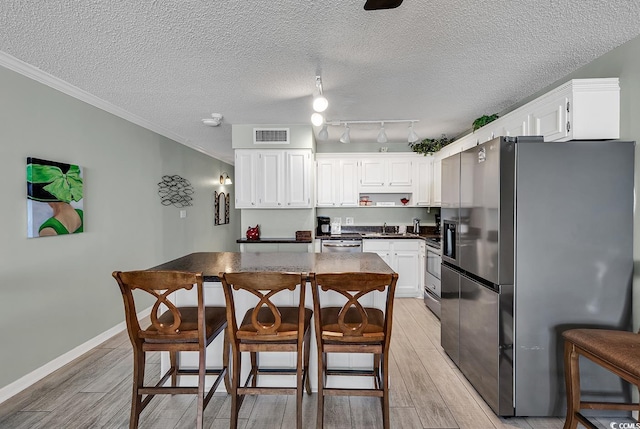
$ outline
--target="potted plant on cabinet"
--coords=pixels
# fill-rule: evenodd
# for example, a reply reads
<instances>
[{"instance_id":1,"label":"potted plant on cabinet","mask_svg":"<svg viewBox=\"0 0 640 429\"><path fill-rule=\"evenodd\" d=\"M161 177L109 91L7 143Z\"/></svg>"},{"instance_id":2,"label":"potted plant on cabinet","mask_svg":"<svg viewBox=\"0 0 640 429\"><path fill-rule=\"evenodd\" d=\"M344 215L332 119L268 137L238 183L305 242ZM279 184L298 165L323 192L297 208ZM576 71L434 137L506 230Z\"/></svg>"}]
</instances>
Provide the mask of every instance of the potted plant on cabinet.
<instances>
[{"instance_id":1,"label":"potted plant on cabinet","mask_svg":"<svg viewBox=\"0 0 640 429\"><path fill-rule=\"evenodd\" d=\"M409 143L409 145L414 152L425 155L432 154L438 151L453 141L453 139L448 138L444 133L440 138L436 139L432 139L426 138L420 141L412 143Z\"/></svg>"}]
</instances>

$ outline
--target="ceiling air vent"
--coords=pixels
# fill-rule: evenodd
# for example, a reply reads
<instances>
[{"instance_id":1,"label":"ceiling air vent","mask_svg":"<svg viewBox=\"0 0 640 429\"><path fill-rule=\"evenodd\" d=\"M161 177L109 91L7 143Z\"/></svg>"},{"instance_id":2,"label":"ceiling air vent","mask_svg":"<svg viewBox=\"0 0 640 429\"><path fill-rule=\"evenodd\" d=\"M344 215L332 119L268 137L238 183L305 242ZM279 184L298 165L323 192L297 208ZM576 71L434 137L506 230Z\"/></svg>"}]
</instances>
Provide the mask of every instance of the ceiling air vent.
<instances>
[{"instance_id":1,"label":"ceiling air vent","mask_svg":"<svg viewBox=\"0 0 640 429\"><path fill-rule=\"evenodd\" d=\"M289 136L290 132L289 128L254 128L254 144L290 144Z\"/></svg>"}]
</instances>

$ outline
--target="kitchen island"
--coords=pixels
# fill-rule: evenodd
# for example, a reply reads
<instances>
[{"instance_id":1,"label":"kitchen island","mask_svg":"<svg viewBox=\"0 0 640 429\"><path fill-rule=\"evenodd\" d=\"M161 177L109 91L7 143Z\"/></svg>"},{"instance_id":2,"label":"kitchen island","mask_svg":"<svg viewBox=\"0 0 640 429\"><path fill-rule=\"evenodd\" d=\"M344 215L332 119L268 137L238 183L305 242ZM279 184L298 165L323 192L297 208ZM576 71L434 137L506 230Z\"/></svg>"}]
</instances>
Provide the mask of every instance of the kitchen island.
<instances>
[{"instance_id":1,"label":"kitchen island","mask_svg":"<svg viewBox=\"0 0 640 429\"><path fill-rule=\"evenodd\" d=\"M201 252L187 255L151 268L149 270L178 270L196 272L202 272L204 277L204 305L217 306L225 306L225 299L219 277L220 272L266 272L270 271L310 273L355 272L394 273L394 271L375 253L332 254L328 253L209 252ZM329 364L334 367L351 368L370 368L372 364L372 355L346 354L330 355ZM295 367L295 353L276 353L270 352L260 357L262 367L279 367L286 366ZM222 359L222 339L217 339L207 348L207 366L220 368ZM262 377L258 380L261 385L270 386L295 385L295 376L282 375ZM309 374L312 387L315 391L317 384L317 358L315 336L312 332L310 344L311 352ZM354 377L346 381L343 377L331 377L332 385L340 388L342 382L349 386L370 387L369 377ZM257 297L248 294L236 300L236 316L241 317L249 307L257 304ZM178 306L196 305L196 290L178 291L175 300ZM369 301L362 300L363 304L385 310L385 295L379 292L374 292ZM276 305L296 305L300 291L294 291L286 297L273 300ZM190 352L183 352L181 359L185 365L197 367L197 354ZM241 381L245 379L249 369L248 356L243 356ZM163 353L161 360L161 371L165 371L170 367L168 354ZM182 376L179 384L188 385L195 385L195 376ZM312 295L308 283L305 301L307 308L313 308Z\"/></svg>"}]
</instances>

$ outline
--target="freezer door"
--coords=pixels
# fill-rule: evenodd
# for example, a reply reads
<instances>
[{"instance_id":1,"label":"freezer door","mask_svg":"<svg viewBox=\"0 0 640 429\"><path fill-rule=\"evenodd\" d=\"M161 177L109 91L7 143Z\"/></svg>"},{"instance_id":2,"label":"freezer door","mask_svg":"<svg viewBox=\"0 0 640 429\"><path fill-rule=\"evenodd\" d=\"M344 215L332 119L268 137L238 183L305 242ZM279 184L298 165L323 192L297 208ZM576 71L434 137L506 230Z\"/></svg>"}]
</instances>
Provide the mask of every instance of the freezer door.
<instances>
[{"instance_id":1,"label":"freezer door","mask_svg":"<svg viewBox=\"0 0 640 429\"><path fill-rule=\"evenodd\" d=\"M441 324L441 345L445 351L456 365L459 365L459 332L460 274L448 266L442 263L441 270L441 308L440 312Z\"/></svg>"},{"instance_id":2,"label":"freezer door","mask_svg":"<svg viewBox=\"0 0 640 429\"><path fill-rule=\"evenodd\" d=\"M485 287L462 274L460 278L460 304L459 308L460 320L459 334L460 338L459 367L461 371L487 403L495 412L499 413L499 294Z\"/></svg>"}]
</instances>

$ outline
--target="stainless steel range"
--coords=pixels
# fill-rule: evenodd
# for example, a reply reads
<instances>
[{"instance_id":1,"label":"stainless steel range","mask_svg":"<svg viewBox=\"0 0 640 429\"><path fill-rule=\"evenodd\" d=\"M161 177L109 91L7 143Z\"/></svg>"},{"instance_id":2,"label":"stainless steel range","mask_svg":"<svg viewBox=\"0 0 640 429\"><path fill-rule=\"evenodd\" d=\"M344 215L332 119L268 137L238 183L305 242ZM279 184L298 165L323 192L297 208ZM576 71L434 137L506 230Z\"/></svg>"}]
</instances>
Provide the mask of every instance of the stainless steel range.
<instances>
[{"instance_id":1,"label":"stainless steel range","mask_svg":"<svg viewBox=\"0 0 640 429\"><path fill-rule=\"evenodd\" d=\"M426 267L424 293L424 301L427 307L439 318L441 309L440 303L441 293L441 256L440 239L427 239L426 254L427 258L426 263Z\"/></svg>"}]
</instances>

